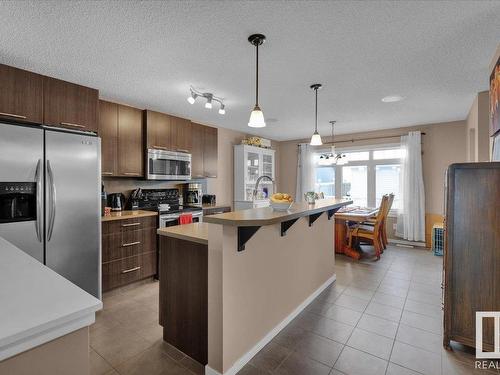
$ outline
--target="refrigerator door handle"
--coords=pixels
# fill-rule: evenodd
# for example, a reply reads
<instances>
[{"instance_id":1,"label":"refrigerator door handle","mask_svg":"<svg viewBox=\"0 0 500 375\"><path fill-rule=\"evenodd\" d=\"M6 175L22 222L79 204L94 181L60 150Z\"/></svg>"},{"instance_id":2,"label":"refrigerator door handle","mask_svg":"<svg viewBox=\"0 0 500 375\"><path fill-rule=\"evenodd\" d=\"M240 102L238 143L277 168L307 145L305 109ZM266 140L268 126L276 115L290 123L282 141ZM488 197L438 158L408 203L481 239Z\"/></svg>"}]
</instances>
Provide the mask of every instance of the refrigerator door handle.
<instances>
[{"instance_id":1,"label":"refrigerator door handle","mask_svg":"<svg viewBox=\"0 0 500 375\"><path fill-rule=\"evenodd\" d=\"M47 160L47 169L50 187L49 194L50 203L49 212L49 224L47 234L47 241L50 241L53 231L56 212L56 189L55 185L53 172L49 160Z\"/></svg>"},{"instance_id":2,"label":"refrigerator door handle","mask_svg":"<svg viewBox=\"0 0 500 375\"><path fill-rule=\"evenodd\" d=\"M42 227L41 229L43 211L42 210L42 177L41 179L42 173L41 169L42 167L42 160L38 159L35 176L36 188L36 221L35 226L37 238L39 242L43 242L42 235Z\"/></svg>"}]
</instances>

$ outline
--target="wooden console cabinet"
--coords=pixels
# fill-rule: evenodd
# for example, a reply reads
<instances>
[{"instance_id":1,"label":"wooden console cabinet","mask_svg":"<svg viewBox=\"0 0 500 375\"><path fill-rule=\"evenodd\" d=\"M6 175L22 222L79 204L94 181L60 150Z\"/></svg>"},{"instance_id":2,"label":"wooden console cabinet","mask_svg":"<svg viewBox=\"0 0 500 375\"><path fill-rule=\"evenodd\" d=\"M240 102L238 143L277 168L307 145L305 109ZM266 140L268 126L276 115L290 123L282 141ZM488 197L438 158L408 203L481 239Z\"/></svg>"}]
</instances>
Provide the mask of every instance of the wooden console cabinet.
<instances>
[{"instance_id":1,"label":"wooden console cabinet","mask_svg":"<svg viewBox=\"0 0 500 375\"><path fill-rule=\"evenodd\" d=\"M157 216L149 216L147 217L142 217L119 220L107 221L102 221L102 288L103 292L125 285L129 283L156 275L157 265L157 238L156 234L157 226Z\"/></svg>"},{"instance_id":2,"label":"wooden console cabinet","mask_svg":"<svg viewBox=\"0 0 500 375\"><path fill-rule=\"evenodd\" d=\"M500 163L466 163L451 165L447 172L447 186L445 230L444 277L444 346L448 348L451 339L471 347L475 347L476 311L500 311L500 167ZM494 328L493 319L483 319L483 350L493 351L494 329L499 330L498 326Z\"/></svg>"}]
</instances>

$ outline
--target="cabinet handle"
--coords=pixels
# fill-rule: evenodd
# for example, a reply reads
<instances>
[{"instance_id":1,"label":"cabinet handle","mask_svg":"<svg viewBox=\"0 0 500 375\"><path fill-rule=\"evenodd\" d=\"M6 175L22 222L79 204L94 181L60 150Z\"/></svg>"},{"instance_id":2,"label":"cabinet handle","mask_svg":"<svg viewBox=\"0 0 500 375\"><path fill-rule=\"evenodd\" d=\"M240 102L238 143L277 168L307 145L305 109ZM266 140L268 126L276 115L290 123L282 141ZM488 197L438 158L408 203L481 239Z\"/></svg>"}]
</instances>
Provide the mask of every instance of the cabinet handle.
<instances>
[{"instance_id":1,"label":"cabinet handle","mask_svg":"<svg viewBox=\"0 0 500 375\"><path fill-rule=\"evenodd\" d=\"M129 269L121 271L122 274L125 274L131 272L137 271L141 269L141 268L142 267L139 266Z\"/></svg>"},{"instance_id":2,"label":"cabinet handle","mask_svg":"<svg viewBox=\"0 0 500 375\"><path fill-rule=\"evenodd\" d=\"M113 175L113 173L111 172L103 172L100 174L105 175Z\"/></svg>"},{"instance_id":3,"label":"cabinet handle","mask_svg":"<svg viewBox=\"0 0 500 375\"><path fill-rule=\"evenodd\" d=\"M125 243L127 244L122 244L122 247L127 247L137 245L141 243L140 241L135 241L137 242Z\"/></svg>"},{"instance_id":4,"label":"cabinet handle","mask_svg":"<svg viewBox=\"0 0 500 375\"><path fill-rule=\"evenodd\" d=\"M14 114L1 112L0 113L1 116L13 117L14 118L25 119L28 117L21 115Z\"/></svg>"},{"instance_id":5,"label":"cabinet handle","mask_svg":"<svg viewBox=\"0 0 500 375\"><path fill-rule=\"evenodd\" d=\"M205 175L205 177L210 178L215 178L218 176L214 175Z\"/></svg>"},{"instance_id":6,"label":"cabinet handle","mask_svg":"<svg viewBox=\"0 0 500 375\"><path fill-rule=\"evenodd\" d=\"M189 150L183 149L177 149L178 153L179 152L189 153Z\"/></svg>"},{"instance_id":7,"label":"cabinet handle","mask_svg":"<svg viewBox=\"0 0 500 375\"><path fill-rule=\"evenodd\" d=\"M159 146L153 145L155 146L151 146L156 149L168 150L168 148L163 146Z\"/></svg>"},{"instance_id":8,"label":"cabinet handle","mask_svg":"<svg viewBox=\"0 0 500 375\"><path fill-rule=\"evenodd\" d=\"M137 173L126 172L122 174L125 174L123 175L132 176L141 176L141 174Z\"/></svg>"},{"instance_id":9,"label":"cabinet handle","mask_svg":"<svg viewBox=\"0 0 500 375\"><path fill-rule=\"evenodd\" d=\"M139 222L135 222L137 223L122 224L122 227L125 227L138 226L142 224Z\"/></svg>"},{"instance_id":10,"label":"cabinet handle","mask_svg":"<svg viewBox=\"0 0 500 375\"><path fill-rule=\"evenodd\" d=\"M80 128L86 128L86 126L78 124L66 122L60 122L60 125L67 126L75 127Z\"/></svg>"}]
</instances>

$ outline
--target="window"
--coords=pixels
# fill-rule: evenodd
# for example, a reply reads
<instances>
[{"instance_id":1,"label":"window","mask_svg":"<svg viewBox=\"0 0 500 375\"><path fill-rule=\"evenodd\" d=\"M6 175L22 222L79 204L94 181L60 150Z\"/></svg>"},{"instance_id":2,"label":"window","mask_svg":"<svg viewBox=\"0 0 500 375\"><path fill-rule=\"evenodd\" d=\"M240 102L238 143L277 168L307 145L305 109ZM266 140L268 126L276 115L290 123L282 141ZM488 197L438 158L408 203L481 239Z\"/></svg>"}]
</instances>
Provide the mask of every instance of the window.
<instances>
[{"instance_id":1,"label":"window","mask_svg":"<svg viewBox=\"0 0 500 375\"><path fill-rule=\"evenodd\" d=\"M365 207L368 205L367 182L367 166L342 166L342 196L348 198L352 200L354 205Z\"/></svg>"},{"instance_id":2,"label":"window","mask_svg":"<svg viewBox=\"0 0 500 375\"><path fill-rule=\"evenodd\" d=\"M315 191L324 193L326 197L348 198L352 200L354 205L365 207L378 207L384 194L394 193L395 197L392 210L402 209L400 194L400 179L402 150L399 145L387 145L382 147L364 147L358 150L336 150L343 153L342 163L333 164L333 159L320 158L321 151L314 155L315 171Z\"/></svg>"},{"instance_id":3,"label":"window","mask_svg":"<svg viewBox=\"0 0 500 375\"><path fill-rule=\"evenodd\" d=\"M335 169L330 167L318 167L315 171L315 191L324 193L325 197L330 198L335 197Z\"/></svg>"},{"instance_id":4,"label":"window","mask_svg":"<svg viewBox=\"0 0 500 375\"><path fill-rule=\"evenodd\" d=\"M392 207L392 209L398 209L402 208L400 205L400 201L399 192L399 186L400 170L401 168L399 164L391 164L387 165L375 165L376 177L376 206L379 206L383 195L386 194L394 193L395 195Z\"/></svg>"}]
</instances>

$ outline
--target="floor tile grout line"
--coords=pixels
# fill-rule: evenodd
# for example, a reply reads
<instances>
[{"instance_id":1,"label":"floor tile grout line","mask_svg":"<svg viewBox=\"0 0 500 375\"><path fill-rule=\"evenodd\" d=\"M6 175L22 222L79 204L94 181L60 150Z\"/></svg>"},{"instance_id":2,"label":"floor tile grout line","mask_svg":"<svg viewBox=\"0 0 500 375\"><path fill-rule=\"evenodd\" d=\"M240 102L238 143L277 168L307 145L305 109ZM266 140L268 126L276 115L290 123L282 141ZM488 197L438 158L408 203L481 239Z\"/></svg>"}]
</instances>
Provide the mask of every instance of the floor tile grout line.
<instances>
[{"instance_id":1,"label":"floor tile grout line","mask_svg":"<svg viewBox=\"0 0 500 375\"><path fill-rule=\"evenodd\" d=\"M358 326L359 322L364 314L369 305L373 299L374 293L372 297L364 309L360 318L357 322L346 341L346 342L343 347L341 352L337 358L332 368L335 368L335 366L340 358L346 346L350 348L353 348L347 345L347 344L352 336L352 335L354 331ZM378 284L376 291L380 285L382 281L381 280ZM384 278L387 273L388 271L387 272L388 268L384 273ZM387 363L385 373L387 370L388 365ZM372 354L368 353L366 353L370 355ZM358 350L360 349L355 349Z\"/></svg>"}]
</instances>

